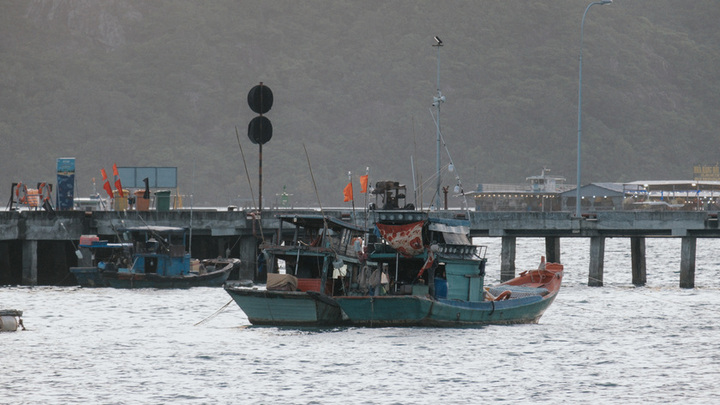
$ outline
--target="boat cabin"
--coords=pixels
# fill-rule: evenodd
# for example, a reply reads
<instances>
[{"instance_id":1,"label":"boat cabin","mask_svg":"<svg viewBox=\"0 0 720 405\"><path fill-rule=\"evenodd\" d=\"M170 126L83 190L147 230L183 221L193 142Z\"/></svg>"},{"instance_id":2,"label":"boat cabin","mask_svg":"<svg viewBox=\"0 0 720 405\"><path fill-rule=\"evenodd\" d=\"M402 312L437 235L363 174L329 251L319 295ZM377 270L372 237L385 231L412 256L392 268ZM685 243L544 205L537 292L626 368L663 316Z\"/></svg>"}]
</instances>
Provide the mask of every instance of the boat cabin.
<instances>
[{"instance_id":1,"label":"boat cabin","mask_svg":"<svg viewBox=\"0 0 720 405\"><path fill-rule=\"evenodd\" d=\"M487 247L474 245L468 239L469 225L465 220L434 219L399 225L387 225L379 224L377 228L382 237L382 242L374 245L368 262L371 266L375 264L386 276L387 286L380 289L374 288L372 280L366 294L413 295L424 295L429 294L439 299L452 299L468 301L482 301ZM364 290L360 281L360 294Z\"/></svg>"},{"instance_id":2,"label":"boat cabin","mask_svg":"<svg viewBox=\"0 0 720 405\"><path fill-rule=\"evenodd\" d=\"M405 202L406 196L406 186L394 181L379 181L371 191L375 196L376 201L370 205L370 209L393 210L403 209L408 210L415 210L414 204Z\"/></svg>"},{"instance_id":3,"label":"boat cabin","mask_svg":"<svg viewBox=\"0 0 720 405\"><path fill-rule=\"evenodd\" d=\"M362 252L366 230L353 224L336 218L319 215L280 215L280 224L275 242L267 242L262 244L264 268L259 268L257 272L279 273L284 262L284 272L300 279L321 278L327 278L332 263L338 259L345 263L357 263ZM282 263L277 262L282 259Z\"/></svg>"},{"instance_id":4,"label":"boat cabin","mask_svg":"<svg viewBox=\"0 0 720 405\"><path fill-rule=\"evenodd\" d=\"M118 272L152 273L164 276L178 276L190 274L190 255L186 250L186 229L181 227L147 226L121 229L119 234L124 243L132 243L131 262L130 267L118 267Z\"/></svg>"}]
</instances>

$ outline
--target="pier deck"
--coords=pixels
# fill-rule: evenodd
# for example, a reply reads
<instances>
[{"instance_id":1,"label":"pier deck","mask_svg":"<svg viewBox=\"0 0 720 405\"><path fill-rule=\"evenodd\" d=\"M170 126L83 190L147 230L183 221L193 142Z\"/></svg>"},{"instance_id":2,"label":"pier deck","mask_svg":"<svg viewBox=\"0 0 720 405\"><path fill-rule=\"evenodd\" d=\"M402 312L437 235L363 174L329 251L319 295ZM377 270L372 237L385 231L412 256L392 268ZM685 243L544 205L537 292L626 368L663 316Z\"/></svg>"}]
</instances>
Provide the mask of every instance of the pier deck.
<instances>
[{"instance_id":1,"label":"pier deck","mask_svg":"<svg viewBox=\"0 0 720 405\"><path fill-rule=\"evenodd\" d=\"M41 211L0 211L0 284L62 284L68 281L68 267L81 265L82 259L76 258L75 253L81 235L98 235L112 238L120 228L148 225L181 226L191 228L191 256L201 258L231 255L243 260L239 278L253 278L255 271L256 248L260 239L273 237L279 227L278 215L313 212L320 214L319 210L266 210L259 214L252 210L227 211L211 209L160 211L62 211L53 213ZM560 261L560 238L579 237L590 239L590 262L588 285L602 286L605 239L609 237L629 238L631 242L633 283L642 286L646 281L645 258L645 237L673 237L682 239L681 249L680 288L694 288L696 238L720 238L717 212L697 211L610 211L587 214L579 218L568 212L483 212L451 210L430 212L429 216L470 220L471 236L502 237L501 279L505 280L515 276L515 246L517 237L545 237L547 261ZM422 213L415 211L354 211L347 209L325 209L324 214L370 226L382 216L389 216L420 219Z\"/></svg>"}]
</instances>

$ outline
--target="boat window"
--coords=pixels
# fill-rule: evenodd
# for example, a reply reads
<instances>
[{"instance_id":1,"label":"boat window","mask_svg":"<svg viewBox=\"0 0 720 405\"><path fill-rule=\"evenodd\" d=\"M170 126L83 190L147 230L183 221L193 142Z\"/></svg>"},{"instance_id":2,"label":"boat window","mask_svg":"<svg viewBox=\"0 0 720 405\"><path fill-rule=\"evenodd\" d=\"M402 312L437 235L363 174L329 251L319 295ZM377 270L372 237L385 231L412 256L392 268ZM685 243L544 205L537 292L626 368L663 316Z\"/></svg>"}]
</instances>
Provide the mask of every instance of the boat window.
<instances>
[{"instance_id":1,"label":"boat window","mask_svg":"<svg viewBox=\"0 0 720 405\"><path fill-rule=\"evenodd\" d=\"M446 243L458 245L469 245L471 244L468 238L464 234L450 233L443 233L443 237Z\"/></svg>"}]
</instances>

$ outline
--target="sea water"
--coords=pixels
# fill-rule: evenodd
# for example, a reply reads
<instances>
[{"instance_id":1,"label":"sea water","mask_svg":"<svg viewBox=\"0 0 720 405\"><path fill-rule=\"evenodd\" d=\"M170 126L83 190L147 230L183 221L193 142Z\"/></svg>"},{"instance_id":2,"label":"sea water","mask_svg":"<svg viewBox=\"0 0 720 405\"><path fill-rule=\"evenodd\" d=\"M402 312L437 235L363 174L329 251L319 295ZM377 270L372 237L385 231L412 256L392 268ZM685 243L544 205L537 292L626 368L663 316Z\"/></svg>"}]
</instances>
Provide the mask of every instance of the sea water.
<instances>
[{"instance_id":1,"label":"sea water","mask_svg":"<svg viewBox=\"0 0 720 405\"><path fill-rule=\"evenodd\" d=\"M297 328L253 327L222 288L197 288L186 290L119 290L107 288L51 287L0 287L0 308L24 310L25 332L0 333L0 403L17 404L279 404L476 404L488 402L523 403L714 403L720 396L720 258L717 254L720 240L698 240L695 289L679 289L680 241L676 239L647 239L647 286L637 288L631 284L630 240L607 239L603 287L588 287L589 242L584 239L561 239L561 253L566 272L560 293L538 324L458 329L412 328ZM517 270L536 267L544 250L544 239L517 239ZM487 283L499 281L500 239L478 239L489 246Z\"/></svg>"}]
</instances>

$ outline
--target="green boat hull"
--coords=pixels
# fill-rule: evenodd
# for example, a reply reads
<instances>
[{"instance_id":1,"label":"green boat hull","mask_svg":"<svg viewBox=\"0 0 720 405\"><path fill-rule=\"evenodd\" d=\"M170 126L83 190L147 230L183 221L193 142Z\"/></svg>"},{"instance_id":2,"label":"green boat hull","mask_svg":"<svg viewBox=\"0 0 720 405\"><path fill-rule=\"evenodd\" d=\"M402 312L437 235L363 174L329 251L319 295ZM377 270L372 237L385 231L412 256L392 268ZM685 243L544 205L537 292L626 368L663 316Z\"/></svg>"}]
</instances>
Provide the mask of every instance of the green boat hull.
<instances>
[{"instance_id":1,"label":"green boat hull","mask_svg":"<svg viewBox=\"0 0 720 405\"><path fill-rule=\"evenodd\" d=\"M461 327L480 326L494 324L536 323L554 299L556 293L543 297L536 296L500 301L471 302L445 299L435 300L427 296L416 296L412 295L400 296L354 297L335 297L336 301L349 318L352 325L371 327L404 326Z\"/></svg>"},{"instance_id":2,"label":"green boat hull","mask_svg":"<svg viewBox=\"0 0 720 405\"><path fill-rule=\"evenodd\" d=\"M339 306L332 299L318 293L314 294L300 291L271 291L248 288L226 287L227 292L247 316L249 321L254 325L287 326L337 326L346 324L347 320Z\"/></svg>"}]
</instances>

